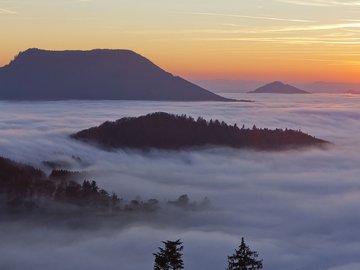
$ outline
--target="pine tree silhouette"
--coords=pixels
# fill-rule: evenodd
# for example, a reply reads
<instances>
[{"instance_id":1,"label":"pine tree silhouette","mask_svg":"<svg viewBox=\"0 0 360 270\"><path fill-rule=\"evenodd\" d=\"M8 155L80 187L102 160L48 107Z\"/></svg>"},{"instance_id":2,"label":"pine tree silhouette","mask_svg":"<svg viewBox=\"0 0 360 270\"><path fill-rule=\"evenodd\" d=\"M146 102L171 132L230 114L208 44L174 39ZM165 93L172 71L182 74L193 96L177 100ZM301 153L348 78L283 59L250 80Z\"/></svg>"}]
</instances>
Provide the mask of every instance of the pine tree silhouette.
<instances>
[{"instance_id":1,"label":"pine tree silhouette","mask_svg":"<svg viewBox=\"0 0 360 270\"><path fill-rule=\"evenodd\" d=\"M158 253L154 253L152 254L156 257L155 258L154 270L176 270L183 269L184 267L181 250L182 252L183 248L182 243L179 238L179 240L173 241L163 241L165 248L163 248L159 247L159 251Z\"/></svg>"},{"instance_id":2,"label":"pine tree silhouette","mask_svg":"<svg viewBox=\"0 0 360 270\"><path fill-rule=\"evenodd\" d=\"M263 267L262 260L257 260L258 254L256 251L251 251L249 247L245 243L244 238L242 238L241 243L238 250L235 250L235 252L232 256L228 256L228 266L227 270L253 270L262 269Z\"/></svg>"}]
</instances>

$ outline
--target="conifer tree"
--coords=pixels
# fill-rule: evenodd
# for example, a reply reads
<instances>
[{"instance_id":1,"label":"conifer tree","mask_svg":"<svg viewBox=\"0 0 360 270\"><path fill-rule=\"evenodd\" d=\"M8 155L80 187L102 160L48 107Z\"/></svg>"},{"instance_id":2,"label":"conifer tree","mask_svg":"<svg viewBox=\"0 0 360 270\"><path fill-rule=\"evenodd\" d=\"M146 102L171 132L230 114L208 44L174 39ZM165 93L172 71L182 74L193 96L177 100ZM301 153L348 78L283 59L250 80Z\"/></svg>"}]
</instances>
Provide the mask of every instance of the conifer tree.
<instances>
[{"instance_id":1,"label":"conifer tree","mask_svg":"<svg viewBox=\"0 0 360 270\"><path fill-rule=\"evenodd\" d=\"M262 269L263 267L262 260L257 260L259 254L255 251L251 251L249 247L245 243L244 238L242 238L241 243L238 250L235 250L235 252L232 256L228 256L228 266L227 270L255 270Z\"/></svg>"},{"instance_id":2,"label":"conifer tree","mask_svg":"<svg viewBox=\"0 0 360 270\"><path fill-rule=\"evenodd\" d=\"M165 246L164 248L159 247L159 251L158 253L154 253L155 259L154 270L179 270L184 268L181 251L183 250L183 246L181 241L179 240L175 240L177 241L163 241L163 242Z\"/></svg>"}]
</instances>

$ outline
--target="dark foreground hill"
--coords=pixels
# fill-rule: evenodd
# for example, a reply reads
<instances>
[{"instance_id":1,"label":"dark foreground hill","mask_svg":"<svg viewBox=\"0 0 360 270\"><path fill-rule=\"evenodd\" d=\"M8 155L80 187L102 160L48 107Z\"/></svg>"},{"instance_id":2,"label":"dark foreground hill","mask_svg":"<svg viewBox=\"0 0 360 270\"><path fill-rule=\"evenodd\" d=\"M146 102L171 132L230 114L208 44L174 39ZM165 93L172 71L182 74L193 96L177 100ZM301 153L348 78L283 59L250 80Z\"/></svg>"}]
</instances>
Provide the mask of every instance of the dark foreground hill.
<instances>
[{"instance_id":1,"label":"dark foreground hill","mask_svg":"<svg viewBox=\"0 0 360 270\"><path fill-rule=\"evenodd\" d=\"M13 100L67 100L71 99L80 100L156 100L179 101L229 101L229 99L223 98L183 79L173 75L163 70L144 57L129 50L108 50L76 51L49 51L37 49L30 49L21 53L7 66L0 68L0 99Z\"/></svg>"},{"instance_id":2,"label":"dark foreground hill","mask_svg":"<svg viewBox=\"0 0 360 270\"><path fill-rule=\"evenodd\" d=\"M217 120L208 122L202 118L194 119L184 115L180 116L159 112L136 118L123 118L113 122L106 122L97 127L90 128L71 135L72 138L89 143L97 145L108 150L119 148L130 148L147 149L151 148L168 149L176 149L190 147L198 147L210 145L240 148L247 148L259 150L282 150L290 148L296 148L308 146L324 146L327 142L316 138L301 132L302 131L275 129L277 130L259 129L254 126L252 129L239 129L236 125L232 126Z\"/></svg>"},{"instance_id":3,"label":"dark foreground hill","mask_svg":"<svg viewBox=\"0 0 360 270\"><path fill-rule=\"evenodd\" d=\"M58 170L54 170L49 177L42 171L31 166L19 163L6 158L0 157L0 211L6 209L34 210L40 206L38 203L45 204L47 207L52 202L71 204L78 206L83 206L95 208L107 208L116 207L120 201L118 197L114 194L109 194L106 190L99 189L95 181L84 181L81 185L73 180L78 173Z\"/></svg>"},{"instance_id":4,"label":"dark foreground hill","mask_svg":"<svg viewBox=\"0 0 360 270\"><path fill-rule=\"evenodd\" d=\"M131 222L132 218L124 213L141 214L149 214L160 209L162 207L172 206L184 210L200 210L208 206L208 200L204 199L201 203L191 202L186 194L182 195L176 200L167 202L163 205L156 199L150 199L146 201L137 200L127 201L119 198L115 193L111 193L98 187L97 183L94 181L83 180L84 173L61 170L55 170L48 176L42 171L31 166L19 163L6 158L0 157L0 216L4 217L5 213L7 217L15 215L21 218L28 216L34 216L45 218L50 217L62 222L74 222L84 224L91 219L91 222L103 222L105 217L112 219L117 216L119 223Z\"/></svg>"},{"instance_id":5,"label":"dark foreground hill","mask_svg":"<svg viewBox=\"0 0 360 270\"><path fill-rule=\"evenodd\" d=\"M258 88L255 90L248 93L272 93L291 94L309 94L309 92L305 91L295 87L288 84L285 84L279 81L274 81L276 82L273 82Z\"/></svg>"}]
</instances>

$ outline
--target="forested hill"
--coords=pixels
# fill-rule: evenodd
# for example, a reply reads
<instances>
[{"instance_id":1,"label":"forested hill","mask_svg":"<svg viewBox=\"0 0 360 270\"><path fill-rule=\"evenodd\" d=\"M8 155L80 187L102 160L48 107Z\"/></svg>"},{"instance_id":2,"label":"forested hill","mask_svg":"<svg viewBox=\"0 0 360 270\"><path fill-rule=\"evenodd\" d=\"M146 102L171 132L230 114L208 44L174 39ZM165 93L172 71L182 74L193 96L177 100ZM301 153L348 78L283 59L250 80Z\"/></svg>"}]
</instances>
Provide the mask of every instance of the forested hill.
<instances>
[{"instance_id":1,"label":"forested hill","mask_svg":"<svg viewBox=\"0 0 360 270\"><path fill-rule=\"evenodd\" d=\"M120 200L116 194L110 194L106 191L98 187L95 181L90 181L84 180L81 184L71 180L79 173L59 170L54 170L49 177L42 171L31 166L15 162L6 158L0 157L0 210L4 209L22 209L33 210L40 207L39 203L44 204L47 208L50 202L54 202L70 204L92 208L111 209L119 206Z\"/></svg>"},{"instance_id":2,"label":"forested hill","mask_svg":"<svg viewBox=\"0 0 360 270\"><path fill-rule=\"evenodd\" d=\"M49 215L54 217L63 221L67 220L71 216L77 219L90 218L101 214L100 222L106 215L110 218L117 216L124 222L130 221L129 217L121 214L128 213L150 213L159 210L163 207L174 207L183 210L201 210L208 207L209 202L207 197L200 203L190 201L188 195L184 194L180 196L177 200L168 201L164 204L153 198L146 201L137 199L129 201L119 198L117 194L109 192L100 188L94 180L86 180L85 173L62 170L55 170L48 176L42 171L31 166L19 163L6 158L0 157L0 215L5 213L7 217L13 214L21 214L20 217L36 214L40 214L44 217ZM91 222L95 222L94 218Z\"/></svg>"},{"instance_id":3,"label":"forested hill","mask_svg":"<svg viewBox=\"0 0 360 270\"><path fill-rule=\"evenodd\" d=\"M71 135L72 138L89 143L94 144L109 150L119 148L130 148L147 149L151 148L168 149L177 149L187 147L193 147L213 145L214 146L224 146L238 148L246 148L260 150L280 150L310 146L324 146L327 142L299 131L288 129L277 129L273 130L267 129L261 129L254 126L251 128L238 128L237 125L229 125L224 122L213 120L207 121L202 118L194 119L185 115L174 115L162 112L158 112L135 118L123 118L113 122L106 122L97 127L90 128Z\"/></svg>"}]
</instances>

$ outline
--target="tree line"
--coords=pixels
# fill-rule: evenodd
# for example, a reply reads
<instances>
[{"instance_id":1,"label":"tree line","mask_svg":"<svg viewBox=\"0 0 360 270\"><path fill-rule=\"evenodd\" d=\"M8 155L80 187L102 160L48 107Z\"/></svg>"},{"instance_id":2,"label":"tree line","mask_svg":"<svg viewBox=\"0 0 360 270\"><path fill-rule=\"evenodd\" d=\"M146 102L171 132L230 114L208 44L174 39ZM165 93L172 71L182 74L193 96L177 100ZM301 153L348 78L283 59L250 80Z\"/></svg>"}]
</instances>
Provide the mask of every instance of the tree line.
<instances>
[{"instance_id":1,"label":"tree line","mask_svg":"<svg viewBox=\"0 0 360 270\"><path fill-rule=\"evenodd\" d=\"M115 193L111 193L99 187L96 181L86 179L79 183L78 179L84 179L85 175L80 172L75 172L64 170L55 170L48 176L42 171L31 166L15 162L6 158L0 157L0 205L12 210L16 209L21 210L39 209L39 207L48 207L43 202L55 202L79 207L82 210L98 210L103 212L138 211L152 212L160 209L160 202L156 199L151 199L144 201L137 199L131 200L126 202ZM176 207L184 209L193 210L208 208L210 203L207 197L199 203L190 201L189 196L185 194L178 197L176 200L168 201L167 204Z\"/></svg>"},{"instance_id":2,"label":"tree line","mask_svg":"<svg viewBox=\"0 0 360 270\"><path fill-rule=\"evenodd\" d=\"M97 127L90 128L71 135L72 138L90 143L94 143L106 149L119 148L135 148L146 149L150 148L171 149L177 149L185 147L192 147L210 145L225 146L239 148L247 148L263 150L276 150L291 147L296 147L314 145L322 145L324 141L304 133L299 130L257 128L255 125L251 128L239 128L236 124L232 125L227 124L223 121L213 120L208 121L200 117L196 119L185 115L175 115L162 112L158 112L138 117L126 117L113 122L107 121Z\"/></svg>"},{"instance_id":3,"label":"tree line","mask_svg":"<svg viewBox=\"0 0 360 270\"><path fill-rule=\"evenodd\" d=\"M175 241L163 241L164 247L158 247L159 251L153 254L155 258L154 261L154 270L179 270L184 269L184 263L182 258L183 244L180 239ZM243 237L239 246L232 255L228 256L228 265L227 270L257 270L263 268L263 261L258 259L258 254L256 251L252 251L249 246L245 242Z\"/></svg>"}]
</instances>

